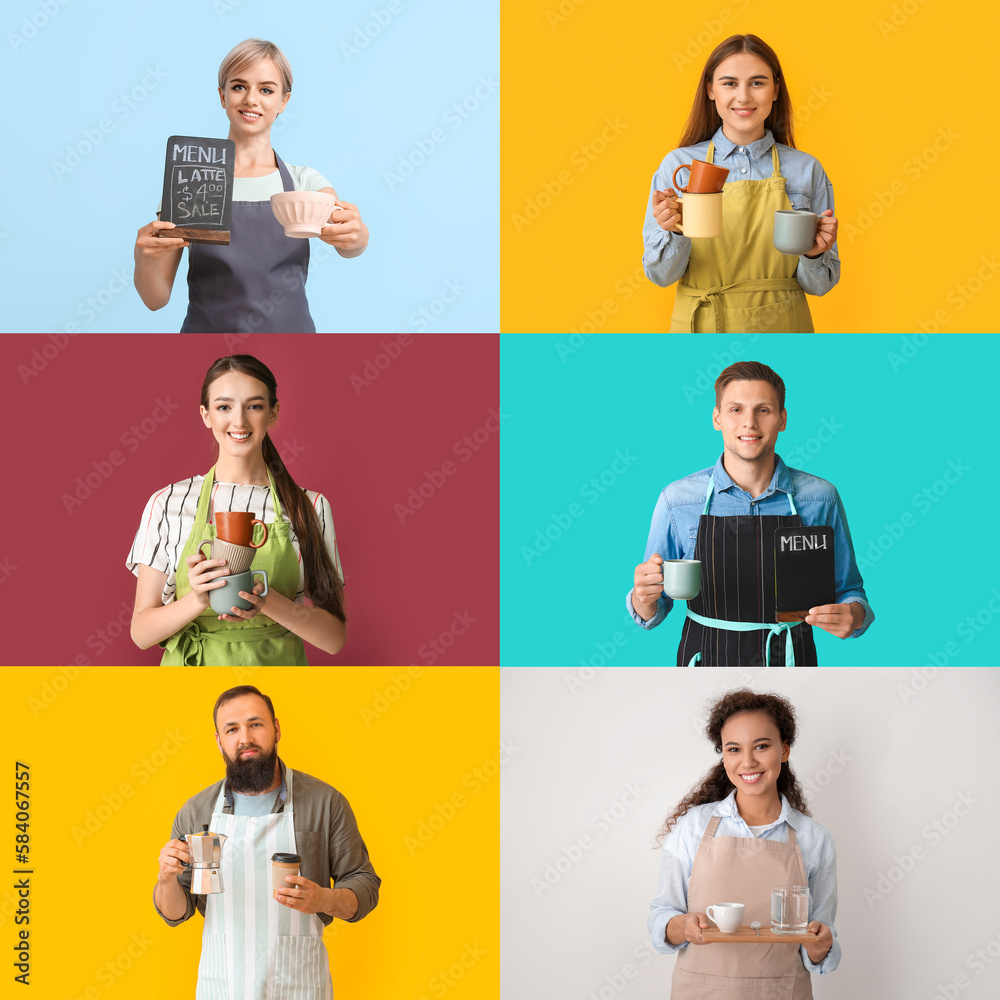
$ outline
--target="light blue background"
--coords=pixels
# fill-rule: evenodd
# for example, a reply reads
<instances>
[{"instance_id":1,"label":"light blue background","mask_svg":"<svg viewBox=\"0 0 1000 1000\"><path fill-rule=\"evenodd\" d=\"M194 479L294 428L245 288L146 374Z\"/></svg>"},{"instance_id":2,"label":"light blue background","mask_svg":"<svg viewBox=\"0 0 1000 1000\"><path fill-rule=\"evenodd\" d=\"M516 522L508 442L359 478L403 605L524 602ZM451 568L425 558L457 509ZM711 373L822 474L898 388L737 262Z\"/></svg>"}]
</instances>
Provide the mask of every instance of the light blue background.
<instances>
[{"instance_id":1,"label":"light blue background","mask_svg":"<svg viewBox=\"0 0 1000 1000\"><path fill-rule=\"evenodd\" d=\"M461 4L439 0L397 0L402 8L363 49L353 44L356 36L388 0L270 3L259 0L181 0L145 4L83 0L20 0L4 6L2 21L7 86L0 247L5 292L2 331L62 332L71 323L81 332L179 331L186 309L186 260L181 262L170 304L154 314L144 307L131 283L134 242L138 228L152 220L161 193L166 139L172 134L226 137L229 127L217 95L217 67L231 47L248 36L271 39L287 54L294 74L292 97L271 141L285 161L315 167L330 180L341 198L357 204L372 236L364 256L345 261L323 242L313 239L307 295L318 331L420 332L420 307L431 311L430 331L496 331L499 326L499 89L493 89L465 119L448 112L457 101L474 107L481 76L499 85L499 3ZM439 127L447 138L393 191L386 177ZM59 177L52 164L67 161L67 150L98 130L103 118L113 126L79 165ZM439 299L449 280L460 286L457 300L445 306ZM134 109L120 98L137 88Z\"/></svg>"},{"instance_id":2,"label":"light blue background","mask_svg":"<svg viewBox=\"0 0 1000 1000\"><path fill-rule=\"evenodd\" d=\"M501 436L501 665L673 665L683 620L683 602L660 626L646 633L627 618L624 599L643 554L654 505L665 484L714 464L722 450L720 434L711 427L715 378L732 361L759 360L773 367L785 381L788 429L779 436L778 452L788 464L833 482L841 494L875 621L863 637L846 641L814 628L820 665L980 666L1000 663L1000 581L998 577L996 376L1000 347L996 335L566 335L501 335L501 402L508 415ZM613 482L598 493L587 483L611 467L619 451L625 457ZM575 501L583 511L561 533L556 519ZM951 462L968 467L951 486L941 481ZM554 536L545 552L536 532Z\"/></svg>"}]
</instances>

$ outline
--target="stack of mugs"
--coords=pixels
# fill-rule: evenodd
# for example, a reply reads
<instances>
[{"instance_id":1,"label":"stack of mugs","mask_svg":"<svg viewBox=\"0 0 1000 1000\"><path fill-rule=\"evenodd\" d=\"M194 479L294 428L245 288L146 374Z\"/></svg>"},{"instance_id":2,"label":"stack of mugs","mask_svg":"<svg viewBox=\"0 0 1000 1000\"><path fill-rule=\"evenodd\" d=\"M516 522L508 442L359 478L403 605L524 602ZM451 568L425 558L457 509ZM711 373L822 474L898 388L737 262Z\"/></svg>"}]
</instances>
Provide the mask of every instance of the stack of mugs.
<instances>
[{"instance_id":1,"label":"stack of mugs","mask_svg":"<svg viewBox=\"0 0 1000 1000\"><path fill-rule=\"evenodd\" d=\"M682 223L676 227L688 238L715 238L722 234L723 187L729 172L727 168L703 161L695 160L690 164L683 164L674 171L672 184L684 196L681 200ZM690 170L688 184L684 187L677 187L677 173L684 169Z\"/></svg>"},{"instance_id":2,"label":"stack of mugs","mask_svg":"<svg viewBox=\"0 0 1000 1000\"><path fill-rule=\"evenodd\" d=\"M211 606L218 614L226 614L234 607L249 611L254 606L238 596L240 591L252 592L255 576L263 577L264 590L260 596L265 596L268 592L267 574L264 570L252 571L251 565L258 549L267 542L267 526L251 512L216 512L214 516L216 531L216 539L203 539L198 546L200 552L207 543L211 545L210 559L226 559L225 586L213 589L210 593ZM254 545L254 525L260 525L264 536Z\"/></svg>"}]
</instances>

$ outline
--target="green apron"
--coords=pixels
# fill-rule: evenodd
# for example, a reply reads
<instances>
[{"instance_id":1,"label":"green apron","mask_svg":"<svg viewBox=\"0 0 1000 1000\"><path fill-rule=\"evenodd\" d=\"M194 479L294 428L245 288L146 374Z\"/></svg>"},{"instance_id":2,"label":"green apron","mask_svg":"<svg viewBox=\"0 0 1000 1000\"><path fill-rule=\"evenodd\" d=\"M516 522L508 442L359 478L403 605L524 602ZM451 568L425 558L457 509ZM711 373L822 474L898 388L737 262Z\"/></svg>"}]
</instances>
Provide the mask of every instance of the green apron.
<instances>
[{"instance_id":1,"label":"green apron","mask_svg":"<svg viewBox=\"0 0 1000 1000\"><path fill-rule=\"evenodd\" d=\"M775 143L772 147L773 176L760 180L741 180L725 183L723 191L723 235L713 239L693 239L688 268L678 284L670 332L814 332L806 296L795 277L799 257L781 254L773 245L774 211L791 209ZM705 161L713 163L715 145L710 142Z\"/></svg>"},{"instance_id":2,"label":"green apron","mask_svg":"<svg viewBox=\"0 0 1000 1000\"><path fill-rule=\"evenodd\" d=\"M250 620L237 623L219 620L216 612L209 605L193 622L160 644L165 649L160 665L308 665L302 639L261 612ZM251 569L267 571L269 588L294 601L299 580L298 555L289 536L289 523L283 520L279 497L269 469L268 478L275 509L275 521L267 524L268 540L257 552ZM187 557L197 554L199 541L215 538L216 528L207 522L215 472L214 466L205 477L192 530L179 558L176 573L176 600L191 592L188 576Z\"/></svg>"}]
</instances>

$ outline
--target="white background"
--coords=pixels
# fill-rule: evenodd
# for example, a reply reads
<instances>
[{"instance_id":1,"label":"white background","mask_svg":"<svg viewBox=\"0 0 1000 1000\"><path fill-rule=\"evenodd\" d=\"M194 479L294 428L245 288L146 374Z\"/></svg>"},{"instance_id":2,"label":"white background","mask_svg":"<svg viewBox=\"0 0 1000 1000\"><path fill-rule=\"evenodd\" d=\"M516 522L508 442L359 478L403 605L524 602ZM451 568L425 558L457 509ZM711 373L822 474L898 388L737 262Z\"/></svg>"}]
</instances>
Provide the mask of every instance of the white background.
<instances>
[{"instance_id":1,"label":"white background","mask_svg":"<svg viewBox=\"0 0 1000 1000\"><path fill-rule=\"evenodd\" d=\"M798 711L800 732L789 762L804 789L812 817L831 831L838 850L839 909L836 924L844 954L838 971L812 980L816 1000L838 997L926 1000L997 998L1000 994L1000 893L996 855L1000 847L997 784L1000 671L992 668L796 670L790 669L573 668L503 668L501 672L501 734L519 748L501 774L501 882L502 998L650 999L668 997L674 958L653 952L645 924L657 885L659 854L651 844L667 813L718 759L703 732L707 705L725 691L742 685L787 696ZM614 808L630 785L639 787L638 801L602 836L600 812ZM593 845L569 866L565 852L587 835ZM963 819L952 811L964 793L976 801Z\"/></svg>"}]
</instances>

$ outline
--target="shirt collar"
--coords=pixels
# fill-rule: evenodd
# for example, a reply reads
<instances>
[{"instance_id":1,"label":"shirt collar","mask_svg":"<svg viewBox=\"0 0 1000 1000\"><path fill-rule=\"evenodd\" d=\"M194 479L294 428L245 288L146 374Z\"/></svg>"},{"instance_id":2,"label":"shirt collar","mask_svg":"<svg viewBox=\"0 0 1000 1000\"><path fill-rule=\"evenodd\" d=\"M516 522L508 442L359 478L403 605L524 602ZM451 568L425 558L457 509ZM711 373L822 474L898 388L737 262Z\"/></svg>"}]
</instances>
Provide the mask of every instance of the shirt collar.
<instances>
[{"instance_id":1,"label":"shirt collar","mask_svg":"<svg viewBox=\"0 0 1000 1000\"><path fill-rule=\"evenodd\" d=\"M280 786L278 792L278 797L277 801L283 805L287 797L287 790L285 780L285 764L279 759L279 768L281 780ZM233 809L235 805L235 800L227 779L224 784L225 800L228 809Z\"/></svg>"},{"instance_id":2,"label":"shirt collar","mask_svg":"<svg viewBox=\"0 0 1000 1000\"><path fill-rule=\"evenodd\" d=\"M794 488L791 478L790 471L779 455L775 454L775 470L765 495L772 493L777 490L794 496ZM723 464L723 455L720 456L712 473L715 492L721 492L737 486L726 471Z\"/></svg>"},{"instance_id":3,"label":"shirt collar","mask_svg":"<svg viewBox=\"0 0 1000 1000\"><path fill-rule=\"evenodd\" d=\"M722 160L729 158L735 149L742 148L748 151L752 160L756 161L769 152L774 143L774 139L770 130L765 130L765 136L749 145L741 145L733 142L725 135L721 125L711 140Z\"/></svg>"},{"instance_id":4,"label":"shirt collar","mask_svg":"<svg viewBox=\"0 0 1000 1000\"><path fill-rule=\"evenodd\" d=\"M726 798L718 802L713 810L712 815L717 815L724 818L729 818L743 823L749 827L739 813L735 802L736 794L736 788ZM783 822L788 823L790 807L785 795L779 793L781 804L781 811L778 818L772 823L766 825L765 829L769 828Z\"/></svg>"}]
</instances>

